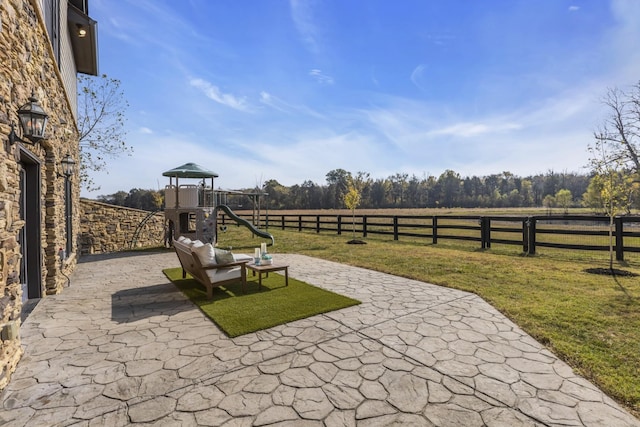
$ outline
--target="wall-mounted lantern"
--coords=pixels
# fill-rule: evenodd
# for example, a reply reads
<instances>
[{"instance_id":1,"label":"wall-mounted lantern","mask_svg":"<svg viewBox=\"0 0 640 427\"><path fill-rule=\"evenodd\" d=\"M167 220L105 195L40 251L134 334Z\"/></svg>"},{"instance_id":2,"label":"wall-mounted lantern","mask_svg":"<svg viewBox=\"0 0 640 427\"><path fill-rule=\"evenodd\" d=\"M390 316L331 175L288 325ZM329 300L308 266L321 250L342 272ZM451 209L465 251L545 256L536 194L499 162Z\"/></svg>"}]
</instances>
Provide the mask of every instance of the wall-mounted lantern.
<instances>
[{"instance_id":1,"label":"wall-mounted lantern","mask_svg":"<svg viewBox=\"0 0 640 427\"><path fill-rule=\"evenodd\" d=\"M63 176L68 179L69 179L74 175L75 171L75 167L76 163L70 155L71 154L67 154L60 162Z\"/></svg>"},{"instance_id":2,"label":"wall-mounted lantern","mask_svg":"<svg viewBox=\"0 0 640 427\"><path fill-rule=\"evenodd\" d=\"M29 139L31 142L26 141L22 139L16 134L14 124L11 124L11 130L9 134L9 143L14 144L17 142L32 144L34 144L45 138L45 129L48 119L48 115L39 104L36 98L32 95L29 99L29 102L20 107L17 112L23 137Z\"/></svg>"}]
</instances>

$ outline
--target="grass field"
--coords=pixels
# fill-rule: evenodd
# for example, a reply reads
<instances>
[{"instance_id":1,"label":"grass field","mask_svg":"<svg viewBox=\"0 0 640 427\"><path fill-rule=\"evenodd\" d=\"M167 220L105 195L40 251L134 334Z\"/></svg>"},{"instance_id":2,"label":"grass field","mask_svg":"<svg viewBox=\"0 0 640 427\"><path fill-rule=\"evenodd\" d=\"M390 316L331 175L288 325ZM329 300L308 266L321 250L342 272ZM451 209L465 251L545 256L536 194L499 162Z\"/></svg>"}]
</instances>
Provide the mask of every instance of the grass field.
<instances>
[{"instance_id":1,"label":"grass field","mask_svg":"<svg viewBox=\"0 0 640 427\"><path fill-rule=\"evenodd\" d=\"M367 268L475 293L482 297L569 364L579 373L593 382L636 415L640 416L640 278L591 274L585 271L590 268L608 268L609 253L546 249L537 256L525 256L517 246L499 245L482 251L475 242L444 241L435 246L424 240L395 241L383 236L366 239L368 245L347 245L352 233L338 235L326 233L272 230L276 244L270 251L277 253L297 253ZM251 252L261 241L243 227L231 226L217 236L221 247L231 246L237 252ZM640 274L640 260L636 258L623 264L616 263L616 268Z\"/></svg>"}]
</instances>

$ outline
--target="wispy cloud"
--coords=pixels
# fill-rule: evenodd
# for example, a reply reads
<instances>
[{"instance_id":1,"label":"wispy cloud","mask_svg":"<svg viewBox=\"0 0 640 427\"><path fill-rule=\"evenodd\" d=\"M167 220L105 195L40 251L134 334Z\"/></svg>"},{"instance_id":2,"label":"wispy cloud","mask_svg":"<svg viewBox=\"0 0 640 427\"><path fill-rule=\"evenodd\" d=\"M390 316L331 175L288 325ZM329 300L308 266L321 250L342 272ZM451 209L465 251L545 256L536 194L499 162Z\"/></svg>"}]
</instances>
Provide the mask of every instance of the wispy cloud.
<instances>
[{"instance_id":1,"label":"wispy cloud","mask_svg":"<svg viewBox=\"0 0 640 427\"><path fill-rule=\"evenodd\" d=\"M314 24L313 7L313 2L309 0L290 0L291 16L294 24L300 35L302 41L305 45L312 53L317 54L319 51L319 28Z\"/></svg>"},{"instance_id":2,"label":"wispy cloud","mask_svg":"<svg viewBox=\"0 0 640 427\"><path fill-rule=\"evenodd\" d=\"M419 64L412 72L410 78L413 84L421 90L424 90L423 83L422 84L423 74L427 68L427 65L423 64Z\"/></svg>"},{"instance_id":3,"label":"wispy cloud","mask_svg":"<svg viewBox=\"0 0 640 427\"><path fill-rule=\"evenodd\" d=\"M437 46L444 46L454 40L455 40L455 36L451 34L447 33L429 33L431 34L427 34L426 39L431 43Z\"/></svg>"},{"instance_id":4,"label":"wispy cloud","mask_svg":"<svg viewBox=\"0 0 640 427\"><path fill-rule=\"evenodd\" d=\"M123 42L132 48L145 49L156 53L156 57L161 58L160 52L166 53L165 61L171 62L168 58L174 61L174 65L185 63L191 64L196 60L200 60L204 51L211 55L219 55L228 58L235 55L235 50L215 38L208 35L199 27L194 25L183 16L172 9L173 4L160 2L153 0L123 0L121 7L114 8L113 3L108 0L95 0L92 4L92 10L97 11L98 15L108 17L100 21L100 32ZM180 4L182 10L188 10L188 6ZM197 51L197 55L193 55L191 51Z\"/></svg>"},{"instance_id":5,"label":"wispy cloud","mask_svg":"<svg viewBox=\"0 0 640 427\"><path fill-rule=\"evenodd\" d=\"M430 135L446 135L465 138L479 136L479 135L488 134L502 133L520 129L521 125L514 123L498 123L494 124L486 123L461 122L439 129L429 132Z\"/></svg>"},{"instance_id":6,"label":"wispy cloud","mask_svg":"<svg viewBox=\"0 0 640 427\"><path fill-rule=\"evenodd\" d=\"M267 106L282 112L289 113L291 112L291 106L278 98L263 90L260 94L260 102Z\"/></svg>"},{"instance_id":7,"label":"wispy cloud","mask_svg":"<svg viewBox=\"0 0 640 427\"><path fill-rule=\"evenodd\" d=\"M380 83L377 77L376 76L376 70L374 66L371 70L371 82L372 82L374 86L379 87L380 85Z\"/></svg>"},{"instance_id":8,"label":"wispy cloud","mask_svg":"<svg viewBox=\"0 0 640 427\"><path fill-rule=\"evenodd\" d=\"M309 71L309 76L310 76L317 82L322 85L332 85L334 84L334 80L331 76L324 74L321 70L317 69L313 69Z\"/></svg>"},{"instance_id":9,"label":"wispy cloud","mask_svg":"<svg viewBox=\"0 0 640 427\"><path fill-rule=\"evenodd\" d=\"M150 128L146 127L141 127L140 129L139 127L139 132L143 134L153 134L153 132Z\"/></svg>"},{"instance_id":10,"label":"wispy cloud","mask_svg":"<svg viewBox=\"0 0 640 427\"><path fill-rule=\"evenodd\" d=\"M572 6L569 6L568 10L571 12L575 12L579 10L580 8L581 7L574 5L570 5Z\"/></svg>"},{"instance_id":11,"label":"wispy cloud","mask_svg":"<svg viewBox=\"0 0 640 427\"><path fill-rule=\"evenodd\" d=\"M260 95L260 102L269 107L284 113L291 114L302 114L313 117L317 119L325 119L324 115L306 106L300 105L294 105L287 102L280 98L265 91L262 91Z\"/></svg>"},{"instance_id":12,"label":"wispy cloud","mask_svg":"<svg viewBox=\"0 0 640 427\"><path fill-rule=\"evenodd\" d=\"M586 144L591 139L592 124L597 123L599 106L592 86L582 86L556 96L516 110L501 113L494 111L479 114L471 121L463 112L450 109L444 110L437 105L398 98L389 99L386 106L363 111L370 130L378 141L386 140L393 151L404 154L395 157L408 159L407 170L415 169L415 165L421 165L433 172L449 168L464 174L493 173L505 164L522 174L541 172L547 168L566 169L567 159L571 159L571 164L583 164L583 159L586 155Z\"/></svg>"},{"instance_id":13,"label":"wispy cloud","mask_svg":"<svg viewBox=\"0 0 640 427\"><path fill-rule=\"evenodd\" d=\"M607 46L607 52L614 54L612 65L612 69L616 70L616 77L620 80L611 85L619 86L636 83L638 80L638 70L640 66L640 50L637 49L637 42L640 38L640 20L636 18L640 15L640 2L633 0L613 0L611 3L611 10L617 24L611 33L611 38Z\"/></svg>"},{"instance_id":14,"label":"wispy cloud","mask_svg":"<svg viewBox=\"0 0 640 427\"><path fill-rule=\"evenodd\" d=\"M341 168L354 171L361 170L369 171L378 168L380 163L379 159L384 155L378 144L359 132L334 133L331 129L319 127L313 129L304 129L293 130L286 150L273 150L274 141L269 139L256 143L252 143L253 151L257 156L247 162L254 164L245 165L251 170L264 172L264 177L277 176L279 182L287 185L300 184L306 179L322 185L325 181L326 173L333 169Z\"/></svg>"},{"instance_id":15,"label":"wispy cloud","mask_svg":"<svg viewBox=\"0 0 640 427\"><path fill-rule=\"evenodd\" d=\"M245 97L237 97L231 94L224 93L216 86L202 79L196 78L190 80L190 85L199 89L210 99L216 102L231 108L241 111L250 111L250 107L247 103Z\"/></svg>"}]
</instances>

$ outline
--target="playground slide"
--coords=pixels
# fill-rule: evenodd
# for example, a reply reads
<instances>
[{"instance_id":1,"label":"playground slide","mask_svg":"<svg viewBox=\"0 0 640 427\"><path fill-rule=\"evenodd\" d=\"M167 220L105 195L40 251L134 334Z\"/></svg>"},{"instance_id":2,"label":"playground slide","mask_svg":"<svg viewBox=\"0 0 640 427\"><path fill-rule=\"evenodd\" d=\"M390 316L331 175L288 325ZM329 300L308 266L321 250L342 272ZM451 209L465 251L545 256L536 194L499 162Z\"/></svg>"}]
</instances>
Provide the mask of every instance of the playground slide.
<instances>
[{"instance_id":1,"label":"playground slide","mask_svg":"<svg viewBox=\"0 0 640 427\"><path fill-rule=\"evenodd\" d=\"M224 211L230 218L239 224L243 225L249 229L252 233L260 237L272 240L269 246L275 244L274 238L271 234L264 231L258 229L250 222L238 216L226 205L217 205L214 214L217 218L217 210L220 209Z\"/></svg>"}]
</instances>

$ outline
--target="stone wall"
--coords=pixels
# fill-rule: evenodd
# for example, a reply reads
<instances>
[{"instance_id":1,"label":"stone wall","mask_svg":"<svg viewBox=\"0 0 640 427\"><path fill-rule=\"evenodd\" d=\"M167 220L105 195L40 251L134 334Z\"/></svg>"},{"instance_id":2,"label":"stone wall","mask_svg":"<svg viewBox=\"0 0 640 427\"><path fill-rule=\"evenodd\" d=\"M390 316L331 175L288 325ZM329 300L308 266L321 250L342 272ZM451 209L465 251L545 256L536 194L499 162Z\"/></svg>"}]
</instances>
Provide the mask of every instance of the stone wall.
<instances>
[{"instance_id":1,"label":"stone wall","mask_svg":"<svg viewBox=\"0 0 640 427\"><path fill-rule=\"evenodd\" d=\"M26 283L30 298L41 297L60 292L66 282L63 274L69 274L75 266L75 237L66 235L65 190L65 178L60 173L60 162L68 153L77 163L79 156L78 133L71 108L43 21L37 0L0 0L0 282L0 390L7 384L22 354L19 335L23 293L22 282ZM18 142L10 145L8 137L12 123L17 123L17 110L28 101L32 92L50 117L46 130L47 138L34 144ZM72 181L70 198L74 213L71 221L74 230L78 230L79 188L77 179ZM59 248L66 246L68 238L73 246L70 256L62 261L59 256ZM23 234L30 236L29 257L24 257L20 238ZM25 182L25 173L33 185L29 191L21 191L21 182ZM21 277L21 263L29 264L30 277ZM21 212L21 205L28 205L29 219L25 221Z\"/></svg>"},{"instance_id":2,"label":"stone wall","mask_svg":"<svg viewBox=\"0 0 640 427\"><path fill-rule=\"evenodd\" d=\"M86 199L81 199L81 233L79 237L80 255L113 252L145 247L155 247L164 245L165 230L164 223L164 214L160 212L153 213L146 211L107 204Z\"/></svg>"}]
</instances>

